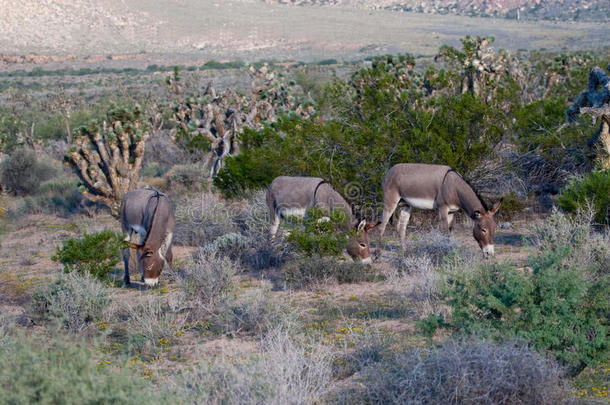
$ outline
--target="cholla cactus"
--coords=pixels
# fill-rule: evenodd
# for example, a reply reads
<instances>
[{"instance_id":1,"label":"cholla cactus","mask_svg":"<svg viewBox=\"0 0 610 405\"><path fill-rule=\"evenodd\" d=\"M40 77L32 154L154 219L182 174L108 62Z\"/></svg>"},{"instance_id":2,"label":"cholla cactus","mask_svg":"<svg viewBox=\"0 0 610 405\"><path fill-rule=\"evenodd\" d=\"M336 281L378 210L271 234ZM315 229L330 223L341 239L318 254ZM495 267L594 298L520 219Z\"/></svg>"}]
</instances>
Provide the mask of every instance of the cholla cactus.
<instances>
[{"instance_id":1,"label":"cholla cactus","mask_svg":"<svg viewBox=\"0 0 610 405\"><path fill-rule=\"evenodd\" d=\"M225 157L238 154L240 149L239 135L244 128L260 129L264 122L273 122L278 114L291 111L307 119L313 112L312 108L298 104L284 78L269 70L268 66L264 65L260 69L248 68L252 79L251 91L245 95L240 95L229 89L217 95L211 81L199 99L191 98L175 107L172 121L178 126L172 132L175 141L183 143L192 153L203 150L205 154L202 158L204 167L209 169L209 176L214 176L223 165Z\"/></svg>"},{"instance_id":2,"label":"cholla cactus","mask_svg":"<svg viewBox=\"0 0 610 405\"><path fill-rule=\"evenodd\" d=\"M125 193L137 187L146 142L149 137L148 124L143 120L138 106L132 111L121 109L110 110L107 114L107 120L100 125L94 121L89 127L82 127L76 130L72 147L66 152L65 162L74 169L81 181L81 191L84 197L92 201L101 203L111 208L113 216L118 216L120 203Z\"/></svg>"}]
</instances>

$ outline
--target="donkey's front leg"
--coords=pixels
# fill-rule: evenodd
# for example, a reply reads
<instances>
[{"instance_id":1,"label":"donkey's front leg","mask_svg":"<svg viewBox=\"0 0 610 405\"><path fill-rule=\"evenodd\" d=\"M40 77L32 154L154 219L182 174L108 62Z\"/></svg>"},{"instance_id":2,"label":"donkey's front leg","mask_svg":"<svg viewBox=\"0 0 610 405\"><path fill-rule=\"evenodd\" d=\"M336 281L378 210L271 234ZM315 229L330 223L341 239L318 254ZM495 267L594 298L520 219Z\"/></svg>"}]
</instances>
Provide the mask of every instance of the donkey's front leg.
<instances>
[{"instance_id":1,"label":"donkey's front leg","mask_svg":"<svg viewBox=\"0 0 610 405\"><path fill-rule=\"evenodd\" d=\"M443 232L448 233L451 231L453 224L454 214L449 212L449 206L442 206L438 208L439 217L441 224L441 228Z\"/></svg>"},{"instance_id":2,"label":"donkey's front leg","mask_svg":"<svg viewBox=\"0 0 610 405\"><path fill-rule=\"evenodd\" d=\"M123 253L124 271L124 282L126 286L130 286L129 264L130 258L130 248L125 248L127 249L123 249Z\"/></svg>"}]
</instances>

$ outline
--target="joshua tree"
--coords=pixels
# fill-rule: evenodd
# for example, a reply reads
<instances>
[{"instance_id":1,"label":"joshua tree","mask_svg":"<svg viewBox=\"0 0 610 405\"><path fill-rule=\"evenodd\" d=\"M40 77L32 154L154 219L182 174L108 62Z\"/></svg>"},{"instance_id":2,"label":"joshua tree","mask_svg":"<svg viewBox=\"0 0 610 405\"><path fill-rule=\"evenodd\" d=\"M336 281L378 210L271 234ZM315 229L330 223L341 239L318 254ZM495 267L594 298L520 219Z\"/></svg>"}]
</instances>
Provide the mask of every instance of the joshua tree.
<instances>
[{"instance_id":1,"label":"joshua tree","mask_svg":"<svg viewBox=\"0 0 610 405\"><path fill-rule=\"evenodd\" d=\"M101 203L109 207L114 216L118 216L120 203L125 193L137 186L146 142L149 137L148 125L142 116L138 105L132 110L119 108L108 111L106 119L100 124L94 121L87 127L78 128L75 132L73 144L66 154L65 159L66 163L72 167L81 180L81 191L84 197L92 201Z\"/></svg>"},{"instance_id":2,"label":"joshua tree","mask_svg":"<svg viewBox=\"0 0 610 405\"><path fill-rule=\"evenodd\" d=\"M252 78L251 90L246 95L240 95L230 89L218 94L210 81L200 98L190 98L175 107L172 120L178 127L172 131L174 138L192 152L203 151L203 166L208 169L210 176L214 176L223 165L225 157L238 154L240 146L239 135L244 127L260 129L264 122L271 122L275 120L278 113L291 111L303 117L309 117L313 112L312 107L305 108L296 102L291 89L286 83L283 77L279 77L265 65L259 69L250 68L249 72Z\"/></svg>"}]
</instances>

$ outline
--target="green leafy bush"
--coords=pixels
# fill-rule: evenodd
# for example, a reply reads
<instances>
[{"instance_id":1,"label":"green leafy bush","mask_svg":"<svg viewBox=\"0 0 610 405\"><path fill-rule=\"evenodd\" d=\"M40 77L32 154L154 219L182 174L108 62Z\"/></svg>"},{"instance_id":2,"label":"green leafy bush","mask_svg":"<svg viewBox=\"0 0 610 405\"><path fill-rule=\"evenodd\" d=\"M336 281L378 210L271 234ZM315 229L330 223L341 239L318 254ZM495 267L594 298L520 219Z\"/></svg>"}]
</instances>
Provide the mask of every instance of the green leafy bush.
<instances>
[{"instance_id":1,"label":"green leafy bush","mask_svg":"<svg viewBox=\"0 0 610 405\"><path fill-rule=\"evenodd\" d=\"M0 359L0 397L3 403L19 405L40 403L49 404L108 404L112 403L129 404L152 404L163 403L168 399L157 393L152 385L138 376L129 372L127 368L117 368L115 364L95 363L101 357L99 352L87 348L85 344L68 336L62 336L49 339L47 335L32 333L27 334L18 332L7 335L4 339Z\"/></svg>"},{"instance_id":2,"label":"green leafy bush","mask_svg":"<svg viewBox=\"0 0 610 405\"><path fill-rule=\"evenodd\" d=\"M35 291L33 295L32 306L34 315L57 320L63 323L66 328L76 332L81 331L90 324L100 319L103 311L110 300L106 289L99 281L88 274L69 273L61 275L50 283Z\"/></svg>"},{"instance_id":3,"label":"green leafy bush","mask_svg":"<svg viewBox=\"0 0 610 405\"><path fill-rule=\"evenodd\" d=\"M568 212L575 212L579 210L587 210L590 206L594 211L594 218L597 223L601 224L610 225L610 170L600 170L591 172L581 177L573 177L564 188L559 196L558 203L561 208Z\"/></svg>"},{"instance_id":4,"label":"green leafy bush","mask_svg":"<svg viewBox=\"0 0 610 405\"><path fill-rule=\"evenodd\" d=\"M610 255L588 245L600 242L587 232L587 238L577 227L556 218L551 218L557 229L546 229L541 237L538 253L530 258L528 268L518 268L510 263L473 265L468 263L452 272L445 292L452 311L447 327L458 333L477 332L500 338L514 336L526 339L538 350L551 353L574 374L580 372L584 367L605 360L610 353L610 300L610 274L604 272Z\"/></svg>"},{"instance_id":5,"label":"green leafy bush","mask_svg":"<svg viewBox=\"0 0 610 405\"><path fill-rule=\"evenodd\" d=\"M61 248L57 247L55 255L51 258L63 264L65 272L77 271L75 272L90 274L102 280L109 274L122 259L122 249L128 247L122 234L108 230L104 230L100 232L91 234L84 234L82 239L71 238L67 240Z\"/></svg>"},{"instance_id":6,"label":"green leafy bush","mask_svg":"<svg viewBox=\"0 0 610 405\"><path fill-rule=\"evenodd\" d=\"M298 248L307 256L317 255L324 256L339 256L347 245L349 234L345 229L349 219L346 213L340 210L333 210L329 217L321 208L316 208L308 210L307 217L303 219L303 226L295 226L289 235L288 240L295 243Z\"/></svg>"},{"instance_id":7,"label":"green leafy bush","mask_svg":"<svg viewBox=\"0 0 610 405\"><path fill-rule=\"evenodd\" d=\"M0 182L4 188L17 195L24 195L33 193L38 190L40 183L51 178L55 175L56 171L55 167L49 162L43 160L39 160L36 153L32 150L24 148L19 148L5 158L0 164Z\"/></svg>"}]
</instances>

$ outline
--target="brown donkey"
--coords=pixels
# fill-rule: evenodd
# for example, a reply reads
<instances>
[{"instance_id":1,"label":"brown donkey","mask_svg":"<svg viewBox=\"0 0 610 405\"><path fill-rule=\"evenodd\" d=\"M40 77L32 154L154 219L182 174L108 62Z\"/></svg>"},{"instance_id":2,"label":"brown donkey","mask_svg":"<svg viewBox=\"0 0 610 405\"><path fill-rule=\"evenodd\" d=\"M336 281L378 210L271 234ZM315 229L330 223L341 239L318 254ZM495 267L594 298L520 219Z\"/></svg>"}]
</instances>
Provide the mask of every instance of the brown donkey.
<instances>
[{"instance_id":1,"label":"brown donkey","mask_svg":"<svg viewBox=\"0 0 610 405\"><path fill-rule=\"evenodd\" d=\"M172 248L172 238L175 222L173 210L167 196L154 189L138 189L127 192L122 201L120 210L122 231L126 234L126 241L130 242L130 248L135 249L143 282L150 287L157 285L160 274L166 264L171 265L173 259ZM124 280L126 285L130 285L129 268L130 249L125 249L123 255L125 270Z\"/></svg>"},{"instance_id":2,"label":"brown donkey","mask_svg":"<svg viewBox=\"0 0 610 405\"><path fill-rule=\"evenodd\" d=\"M365 220L359 222L354 218L351 207L339 193L328 183L321 178L311 177L299 177L281 176L274 179L267 191L266 198L270 216L270 237L274 238L280 223L280 219L290 216L304 217L310 208L319 207L330 214L330 210L337 209L344 211L350 220L349 227L357 227L357 234L349 240L346 249L353 260L357 260L369 265L372 261L370 251L370 240L368 232L378 224L367 224Z\"/></svg>"},{"instance_id":3,"label":"brown donkey","mask_svg":"<svg viewBox=\"0 0 610 405\"><path fill-rule=\"evenodd\" d=\"M473 221L473 235L485 255L494 255L494 235L496 227L494 219L494 215L500 206L500 202L496 202L491 209L487 209L486 205L469 184L452 167L441 165L407 163L394 165L386 174L382 183L383 195L383 211L381 224L379 230L379 249L381 245L381 239L389 220L401 201L407 205L400 205L400 212L397 228L400 235L401 247L404 247L406 228L413 208L431 210L435 208L438 212L444 231L451 231L453 226L454 213L460 209L464 210Z\"/></svg>"}]
</instances>

